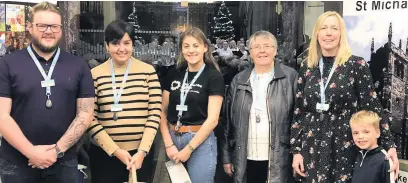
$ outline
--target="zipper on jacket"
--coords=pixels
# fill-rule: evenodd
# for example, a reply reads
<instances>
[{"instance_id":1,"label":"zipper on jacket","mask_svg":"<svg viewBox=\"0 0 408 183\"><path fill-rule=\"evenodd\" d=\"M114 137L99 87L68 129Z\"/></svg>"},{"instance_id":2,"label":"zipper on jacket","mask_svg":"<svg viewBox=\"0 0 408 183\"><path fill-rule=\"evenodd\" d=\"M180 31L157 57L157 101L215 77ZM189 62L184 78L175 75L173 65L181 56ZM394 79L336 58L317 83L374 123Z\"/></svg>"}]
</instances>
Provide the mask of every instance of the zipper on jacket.
<instances>
[{"instance_id":1,"label":"zipper on jacket","mask_svg":"<svg viewBox=\"0 0 408 183\"><path fill-rule=\"evenodd\" d=\"M270 97L269 93L270 91L270 87L271 83L270 84L269 82L267 89L267 93L266 102L267 108L268 122L270 126L269 127L269 139L268 156L268 174L267 183L271 180L270 176L271 176L270 172L271 160L270 158L272 154L271 153L272 151L270 150L275 148L274 147L272 141L272 133L271 127L272 129L271 122L270 110L269 101ZM272 80L271 82L273 81L273 78Z\"/></svg>"},{"instance_id":2,"label":"zipper on jacket","mask_svg":"<svg viewBox=\"0 0 408 183\"><path fill-rule=\"evenodd\" d=\"M364 159L366 156L368 152L368 149L364 154L361 150L360 152L362 155L362 159L360 165L361 168L364 160Z\"/></svg>"}]
</instances>

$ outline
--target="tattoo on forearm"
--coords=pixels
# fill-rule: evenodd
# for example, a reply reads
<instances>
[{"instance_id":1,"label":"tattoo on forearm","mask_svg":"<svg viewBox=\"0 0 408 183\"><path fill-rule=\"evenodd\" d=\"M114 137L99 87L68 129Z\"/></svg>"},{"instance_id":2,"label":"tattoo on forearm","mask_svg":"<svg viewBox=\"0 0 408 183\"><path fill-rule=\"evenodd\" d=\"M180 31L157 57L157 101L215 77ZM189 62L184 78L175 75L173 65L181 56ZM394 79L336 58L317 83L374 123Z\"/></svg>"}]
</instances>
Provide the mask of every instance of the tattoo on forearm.
<instances>
[{"instance_id":1,"label":"tattoo on forearm","mask_svg":"<svg viewBox=\"0 0 408 183\"><path fill-rule=\"evenodd\" d=\"M90 120L91 120L92 116L88 114L93 112L94 99L91 99L85 98L83 99L78 99L77 106L77 115L61 139L62 143L63 143L67 150L78 141L86 130Z\"/></svg>"},{"instance_id":2,"label":"tattoo on forearm","mask_svg":"<svg viewBox=\"0 0 408 183\"><path fill-rule=\"evenodd\" d=\"M90 108L92 108L92 111L91 112L93 112L94 106L94 99L90 99L86 98L88 99L78 99L77 112L78 115L81 112L89 113L90 111Z\"/></svg>"}]
</instances>

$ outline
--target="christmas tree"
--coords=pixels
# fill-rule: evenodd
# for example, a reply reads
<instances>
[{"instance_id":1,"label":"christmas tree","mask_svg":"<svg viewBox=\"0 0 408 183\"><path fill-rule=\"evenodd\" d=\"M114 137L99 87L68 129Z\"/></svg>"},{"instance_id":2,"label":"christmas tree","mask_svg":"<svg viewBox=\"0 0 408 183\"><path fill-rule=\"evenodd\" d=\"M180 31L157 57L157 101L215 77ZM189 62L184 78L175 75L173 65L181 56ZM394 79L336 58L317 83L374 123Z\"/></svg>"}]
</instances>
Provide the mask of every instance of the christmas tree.
<instances>
[{"instance_id":1,"label":"christmas tree","mask_svg":"<svg viewBox=\"0 0 408 183\"><path fill-rule=\"evenodd\" d=\"M215 39L219 38L225 40L231 40L235 37L234 33L234 29L232 20L230 19L231 15L227 7L226 7L224 2L223 1L219 9L216 17L214 17L214 20L215 24L213 28L214 37Z\"/></svg>"},{"instance_id":2,"label":"christmas tree","mask_svg":"<svg viewBox=\"0 0 408 183\"><path fill-rule=\"evenodd\" d=\"M135 34L134 37L134 41L137 42L135 41L140 41L141 43L142 39L139 35L138 37L137 31L140 31L140 26L138 20L138 18L136 10L136 5L134 1L133 3L133 9L132 13L128 16L128 22L133 26L133 30Z\"/></svg>"}]
</instances>

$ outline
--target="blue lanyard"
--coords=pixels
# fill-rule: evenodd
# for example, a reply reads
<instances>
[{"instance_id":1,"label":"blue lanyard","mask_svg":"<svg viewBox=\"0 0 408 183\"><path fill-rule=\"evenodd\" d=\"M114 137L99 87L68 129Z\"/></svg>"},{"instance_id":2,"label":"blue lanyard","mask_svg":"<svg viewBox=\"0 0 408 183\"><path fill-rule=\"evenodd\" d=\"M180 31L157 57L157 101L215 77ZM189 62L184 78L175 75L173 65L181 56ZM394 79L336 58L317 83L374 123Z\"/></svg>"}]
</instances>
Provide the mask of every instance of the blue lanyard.
<instances>
[{"instance_id":1,"label":"blue lanyard","mask_svg":"<svg viewBox=\"0 0 408 183\"><path fill-rule=\"evenodd\" d=\"M329 75L327 79L326 85L325 83L324 85L323 74L323 69L324 65L323 60L324 59L320 58L319 63L320 74L321 78L320 87L320 92L321 104L325 104L326 99L325 98L325 90L326 90L330 80L337 66L335 63L334 63Z\"/></svg>"},{"instance_id":2,"label":"blue lanyard","mask_svg":"<svg viewBox=\"0 0 408 183\"><path fill-rule=\"evenodd\" d=\"M118 105L121 96L123 92L124 88L126 82L128 77L129 69L130 68L132 59L131 58L129 59L127 67L125 73L123 77L122 84L118 93L116 89L116 83L115 72L114 65L112 57L110 60L111 66L111 70L112 86L113 92L114 104Z\"/></svg>"},{"instance_id":3,"label":"blue lanyard","mask_svg":"<svg viewBox=\"0 0 408 183\"><path fill-rule=\"evenodd\" d=\"M180 106L184 106L186 101L187 95L195 82L202 73L206 65L204 63L189 85L185 89L185 85L187 85L188 71L187 69L185 73L181 89L180 90ZM179 121L182 116L183 110L179 110L178 115Z\"/></svg>"},{"instance_id":4,"label":"blue lanyard","mask_svg":"<svg viewBox=\"0 0 408 183\"><path fill-rule=\"evenodd\" d=\"M259 87L259 83L257 82L255 82L257 77L257 75L255 71L255 70L254 68L252 72L253 78L253 83L256 84L257 87L255 87L251 88L255 91L252 93L256 93L255 97L256 96L258 98L259 93L257 93L258 87ZM272 68L271 71L271 81L274 77L274 68ZM256 102L256 99L255 100Z\"/></svg>"},{"instance_id":5,"label":"blue lanyard","mask_svg":"<svg viewBox=\"0 0 408 183\"><path fill-rule=\"evenodd\" d=\"M39 62L37 58L34 54L31 48L31 46L28 46L27 49L29 54L33 60L36 65L38 69L42 75L45 81L51 80L51 75L52 77L53 72L58 60L60 53L60 48L57 48L57 52L53 60L49 70L48 74L46 74L43 68ZM52 87L48 86L46 88L46 96L48 96L48 98L51 94L51 88Z\"/></svg>"}]
</instances>

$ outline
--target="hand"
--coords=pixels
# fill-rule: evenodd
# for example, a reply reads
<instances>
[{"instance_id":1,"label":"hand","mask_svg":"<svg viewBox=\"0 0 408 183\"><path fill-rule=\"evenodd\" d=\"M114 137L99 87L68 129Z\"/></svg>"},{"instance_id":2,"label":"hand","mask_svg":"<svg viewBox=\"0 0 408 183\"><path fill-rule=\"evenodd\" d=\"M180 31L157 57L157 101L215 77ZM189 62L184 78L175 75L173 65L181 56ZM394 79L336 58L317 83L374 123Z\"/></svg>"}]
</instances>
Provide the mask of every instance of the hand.
<instances>
[{"instance_id":1,"label":"hand","mask_svg":"<svg viewBox=\"0 0 408 183\"><path fill-rule=\"evenodd\" d=\"M170 147L169 146L166 150L166 153L169 159L175 160L173 159L176 157L174 157L178 152L179 154L179 152L176 146L174 145Z\"/></svg>"},{"instance_id":2,"label":"hand","mask_svg":"<svg viewBox=\"0 0 408 183\"><path fill-rule=\"evenodd\" d=\"M114 156L116 157L123 163L127 166L128 166L132 158L128 151L122 149L118 149L114 152Z\"/></svg>"},{"instance_id":3,"label":"hand","mask_svg":"<svg viewBox=\"0 0 408 183\"><path fill-rule=\"evenodd\" d=\"M233 175L234 169L232 164L230 163L226 164L223 164L224 171L231 177Z\"/></svg>"},{"instance_id":4,"label":"hand","mask_svg":"<svg viewBox=\"0 0 408 183\"><path fill-rule=\"evenodd\" d=\"M176 164L181 163L179 162L183 162L183 163L187 161L190 157L192 152L190 149L186 148L183 149L183 150L179 152L175 155L173 160L174 160Z\"/></svg>"},{"instance_id":5,"label":"hand","mask_svg":"<svg viewBox=\"0 0 408 183\"><path fill-rule=\"evenodd\" d=\"M391 159L393 163L393 167L390 167L390 172L393 171L394 171L395 175L395 181L398 177L399 171L399 160L398 160L396 148L390 148L387 153L386 159Z\"/></svg>"},{"instance_id":6,"label":"hand","mask_svg":"<svg viewBox=\"0 0 408 183\"><path fill-rule=\"evenodd\" d=\"M33 148L27 158L28 158L28 166L30 166L33 168L37 168L44 169L49 167L56 162L57 158L56 152L55 149L55 144L51 145L39 145L33 146Z\"/></svg>"},{"instance_id":7,"label":"hand","mask_svg":"<svg viewBox=\"0 0 408 183\"><path fill-rule=\"evenodd\" d=\"M130 162L127 167L128 171L129 170L133 167L137 169L134 170L137 170L141 168L143 161L145 157L145 155L143 151L138 151L137 153L133 155Z\"/></svg>"},{"instance_id":8,"label":"hand","mask_svg":"<svg viewBox=\"0 0 408 183\"><path fill-rule=\"evenodd\" d=\"M293 158L293 161L292 166L294 170L294 174L299 174L301 176L305 177L304 169L303 156L300 154L295 154Z\"/></svg>"}]
</instances>

